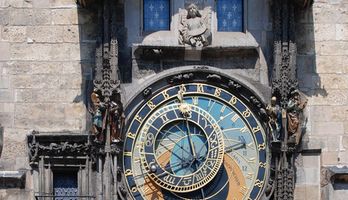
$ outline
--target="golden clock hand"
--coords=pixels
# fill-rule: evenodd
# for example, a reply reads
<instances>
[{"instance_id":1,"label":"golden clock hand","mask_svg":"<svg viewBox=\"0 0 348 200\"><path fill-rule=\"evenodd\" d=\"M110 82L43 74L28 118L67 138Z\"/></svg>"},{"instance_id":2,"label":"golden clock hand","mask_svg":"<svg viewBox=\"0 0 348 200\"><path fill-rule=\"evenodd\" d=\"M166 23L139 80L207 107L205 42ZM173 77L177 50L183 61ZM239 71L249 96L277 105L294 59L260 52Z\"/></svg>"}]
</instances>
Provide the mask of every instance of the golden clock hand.
<instances>
[{"instance_id":1,"label":"golden clock hand","mask_svg":"<svg viewBox=\"0 0 348 200\"><path fill-rule=\"evenodd\" d=\"M225 148L225 153L228 153L234 150L238 150L237 149L245 147L246 143L244 142L236 144L235 144Z\"/></svg>"},{"instance_id":2,"label":"golden clock hand","mask_svg":"<svg viewBox=\"0 0 348 200\"><path fill-rule=\"evenodd\" d=\"M186 115L185 117L186 125L187 133L190 145L190 150L191 148L193 158L195 159L197 158L194 145L192 140L190 132L188 120Z\"/></svg>"}]
</instances>

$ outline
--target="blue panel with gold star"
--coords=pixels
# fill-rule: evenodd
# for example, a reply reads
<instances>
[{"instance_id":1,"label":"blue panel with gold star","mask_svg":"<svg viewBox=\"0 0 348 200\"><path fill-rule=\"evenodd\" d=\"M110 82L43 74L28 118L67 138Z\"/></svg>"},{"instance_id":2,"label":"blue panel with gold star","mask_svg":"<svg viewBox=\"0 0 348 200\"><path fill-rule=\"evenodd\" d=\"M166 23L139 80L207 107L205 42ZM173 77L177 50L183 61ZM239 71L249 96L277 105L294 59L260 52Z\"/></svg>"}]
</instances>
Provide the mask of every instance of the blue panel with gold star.
<instances>
[{"instance_id":1,"label":"blue panel with gold star","mask_svg":"<svg viewBox=\"0 0 348 200\"><path fill-rule=\"evenodd\" d=\"M217 3L217 9L218 27L218 31L233 32L242 32L243 30L243 0L218 0Z\"/></svg>"},{"instance_id":2,"label":"blue panel with gold star","mask_svg":"<svg viewBox=\"0 0 348 200\"><path fill-rule=\"evenodd\" d=\"M144 10L144 31L154 31L165 30L169 30L170 14L170 5L169 0L144 0L144 6L143 4Z\"/></svg>"}]
</instances>

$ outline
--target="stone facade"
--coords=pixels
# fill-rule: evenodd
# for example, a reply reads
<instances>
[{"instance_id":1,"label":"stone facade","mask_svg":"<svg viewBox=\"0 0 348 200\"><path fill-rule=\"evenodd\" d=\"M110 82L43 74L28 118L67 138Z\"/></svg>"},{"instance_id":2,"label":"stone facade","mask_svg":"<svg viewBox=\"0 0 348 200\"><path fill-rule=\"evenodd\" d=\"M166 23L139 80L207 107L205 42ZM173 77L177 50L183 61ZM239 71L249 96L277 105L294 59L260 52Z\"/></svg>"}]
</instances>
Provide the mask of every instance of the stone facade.
<instances>
[{"instance_id":1,"label":"stone facade","mask_svg":"<svg viewBox=\"0 0 348 200\"><path fill-rule=\"evenodd\" d=\"M344 199L348 193L347 190L338 190L334 189L334 184L321 184L325 176L321 175L320 171L333 166L343 167L348 165L347 143L348 123L348 94L347 85L348 78L347 74L348 66L345 61L348 57L347 47L348 43L347 31L347 19L348 1L326 0L328 1L315 1L311 9L307 11L299 11L297 16L296 27L297 32L296 37L298 48L298 76L300 83L300 88L307 96L309 100L307 110L308 119L306 135L303 140L303 149L320 149L322 153L303 153L299 157L299 162L297 178L297 199Z\"/></svg>"},{"instance_id":2,"label":"stone facade","mask_svg":"<svg viewBox=\"0 0 348 200\"><path fill-rule=\"evenodd\" d=\"M4 129L4 144L0 162L0 171L8 171L30 169L25 137L33 129L43 132L56 132L67 131L77 133L84 133L90 129L90 118L87 107L94 63L97 29L97 14L91 10L80 8L74 0L0 0L0 122ZM297 65L300 90L305 93L309 101L306 110L308 120L302 144L303 150L296 159L297 173L295 199L343 199L348 193L347 182L344 190L339 190L333 182L324 183L327 178L322 172L331 168L348 166L348 91L348 0L317 0L309 10L296 10L296 40L298 47ZM269 70L272 66L272 0L248 0L246 12L247 34L214 35L218 38L222 36L222 41L216 40L216 47L227 41L233 47L241 47L247 49L241 53L231 52L215 60L206 60L205 64L214 63L216 68L227 74L235 74L246 77L265 87L269 86ZM167 34L143 36L139 31L139 17L140 1L129 0L120 2L121 15L120 20L120 68L123 81L122 88L124 105L150 80L155 78L159 73L180 66L198 63L185 60L184 56L180 57L181 62L162 65L141 61L136 51L152 44L160 46L173 42L173 46L177 46L176 42L168 40L171 36ZM0 189L0 199L27 199L34 198L36 183L31 176L36 173L28 171L26 176L25 189ZM238 59L220 61L232 55ZM174 8L179 8L182 1L176 1ZM177 15L170 26L175 27Z\"/></svg>"},{"instance_id":3,"label":"stone facade","mask_svg":"<svg viewBox=\"0 0 348 200\"><path fill-rule=\"evenodd\" d=\"M8 171L22 169L30 169L28 161L26 142L26 136L31 130L54 131L61 131L66 130L83 133L86 129L87 112L85 104L87 87L92 75L92 67L94 62L95 40L95 28L94 13L79 9L74 0L0 0L0 122L4 129L4 146L0 161L0 170ZM31 177L32 172L27 172L26 190L6 190L0 189L0 199L26 199L33 198L33 181Z\"/></svg>"}]
</instances>

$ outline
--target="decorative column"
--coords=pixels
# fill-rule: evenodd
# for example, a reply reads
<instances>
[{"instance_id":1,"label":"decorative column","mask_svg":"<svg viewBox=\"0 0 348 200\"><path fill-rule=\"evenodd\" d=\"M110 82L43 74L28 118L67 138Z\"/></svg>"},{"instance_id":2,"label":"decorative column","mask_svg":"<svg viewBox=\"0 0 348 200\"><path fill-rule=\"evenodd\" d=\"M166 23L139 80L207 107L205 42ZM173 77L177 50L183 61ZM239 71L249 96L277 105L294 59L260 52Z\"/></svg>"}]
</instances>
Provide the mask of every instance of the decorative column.
<instances>
[{"instance_id":1,"label":"decorative column","mask_svg":"<svg viewBox=\"0 0 348 200\"><path fill-rule=\"evenodd\" d=\"M306 105L307 100L304 96L298 89L298 85L296 63L297 49L295 41L295 32L294 11L295 7L300 5L304 7L310 6L310 1L278 0L274 0L273 5L274 19L273 24L274 32L274 61L272 77L272 98L271 103L268 107L268 113L271 117L270 122L272 129L272 140L271 144L272 152L272 159L274 164L275 178L271 181L273 188L269 196L273 195L273 199L285 200L294 198L295 175L295 169L294 160L297 152L299 152L299 146L301 138L304 133L306 119L303 115L303 110Z\"/></svg>"},{"instance_id":2,"label":"decorative column","mask_svg":"<svg viewBox=\"0 0 348 200\"><path fill-rule=\"evenodd\" d=\"M121 131L124 119L123 114L123 109L120 97L120 83L118 63L118 43L116 35L117 34L116 19L117 14L116 9L117 2L109 0L104 0L95 4L98 8L98 16L99 32L97 40L96 57L96 64L94 74L94 88L91 97L91 109L93 124L93 128L92 132L96 137L95 143L99 148L97 170L98 181L97 190L97 199L118 199L119 188L117 182L121 178L117 177L118 171L118 157L121 147Z\"/></svg>"}]
</instances>

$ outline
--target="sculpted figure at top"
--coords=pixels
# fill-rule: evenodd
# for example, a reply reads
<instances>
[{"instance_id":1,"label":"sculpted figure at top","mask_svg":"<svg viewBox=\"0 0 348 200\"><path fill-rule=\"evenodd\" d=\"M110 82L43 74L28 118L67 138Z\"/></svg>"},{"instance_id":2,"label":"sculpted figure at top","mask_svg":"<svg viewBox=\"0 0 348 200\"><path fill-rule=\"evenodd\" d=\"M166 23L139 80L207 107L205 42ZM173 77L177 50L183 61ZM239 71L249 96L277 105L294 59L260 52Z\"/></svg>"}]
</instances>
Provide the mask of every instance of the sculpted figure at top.
<instances>
[{"instance_id":1,"label":"sculpted figure at top","mask_svg":"<svg viewBox=\"0 0 348 200\"><path fill-rule=\"evenodd\" d=\"M210 30L208 29L209 23L209 17L210 11L209 13L208 9L203 10L203 16L200 12L198 8L195 4L191 4L186 8L186 13L181 15L181 26L179 30L180 32L179 44L188 44L194 47L198 47L207 46L209 43L208 38L210 35Z\"/></svg>"}]
</instances>

